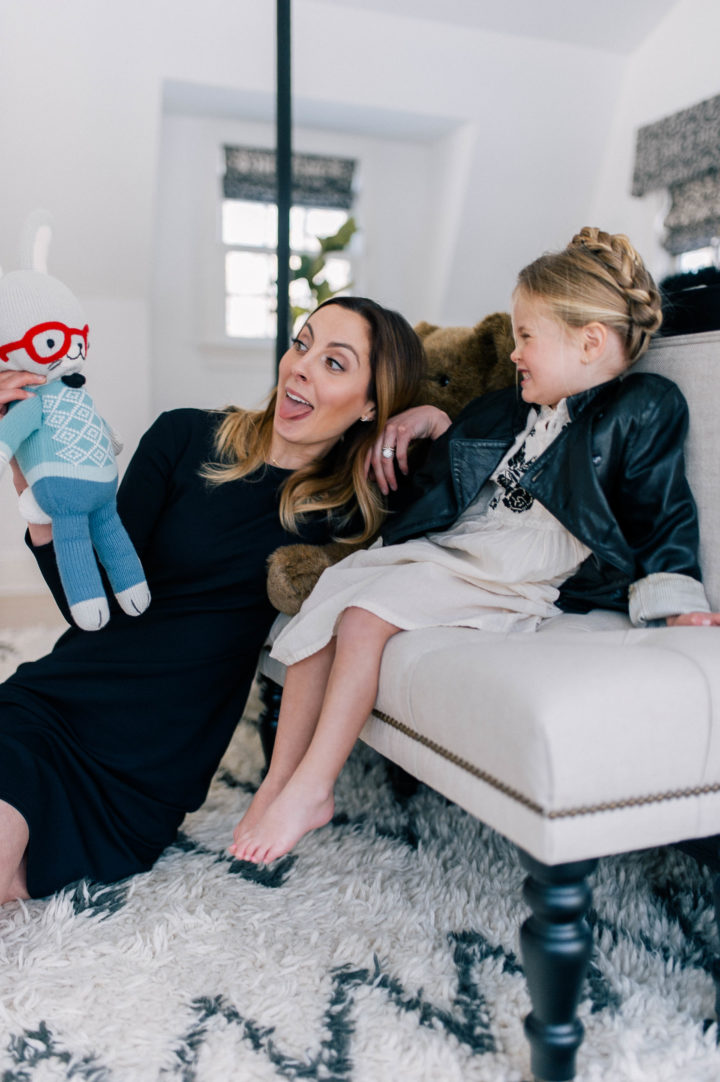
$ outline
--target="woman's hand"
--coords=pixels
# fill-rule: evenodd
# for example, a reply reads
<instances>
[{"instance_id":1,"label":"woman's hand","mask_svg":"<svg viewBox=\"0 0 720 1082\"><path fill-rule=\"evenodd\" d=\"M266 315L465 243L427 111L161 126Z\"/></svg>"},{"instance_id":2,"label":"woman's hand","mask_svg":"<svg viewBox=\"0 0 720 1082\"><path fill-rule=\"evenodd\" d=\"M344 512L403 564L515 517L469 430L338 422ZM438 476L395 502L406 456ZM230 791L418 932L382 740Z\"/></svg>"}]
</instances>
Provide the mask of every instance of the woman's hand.
<instances>
[{"instance_id":1,"label":"woman's hand","mask_svg":"<svg viewBox=\"0 0 720 1082\"><path fill-rule=\"evenodd\" d=\"M14 456L10 461L10 465L12 473L12 478L18 498L27 487L28 489L28 483L21 470Z\"/></svg>"},{"instance_id":2,"label":"woman's hand","mask_svg":"<svg viewBox=\"0 0 720 1082\"><path fill-rule=\"evenodd\" d=\"M365 463L366 476L373 476L383 494L387 495L389 490L397 490L396 463L402 473L408 474L408 447L413 440L425 438L436 439L448 429L451 423L449 416L437 407L426 405L411 408L390 418L382 432L367 455Z\"/></svg>"},{"instance_id":3,"label":"woman's hand","mask_svg":"<svg viewBox=\"0 0 720 1082\"><path fill-rule=\"evenodd\" d=\"M7 412L7 404L13 401L25 399L32 397L32 392L25 390L26 386L43 384L47 381L44 376L21 371L6 371L0 373L0 417Z\"/></svg>"},{"instance_id":4,"label":"woman's hand","mask_svg":"<svg viewBox=\"0 0 720 1082\"><path fill-rule=\"evenodd\" d=\"M720 626L720 613L706 612L692 612L665 618L667 626Z\"/></svg>"}]
</instances>

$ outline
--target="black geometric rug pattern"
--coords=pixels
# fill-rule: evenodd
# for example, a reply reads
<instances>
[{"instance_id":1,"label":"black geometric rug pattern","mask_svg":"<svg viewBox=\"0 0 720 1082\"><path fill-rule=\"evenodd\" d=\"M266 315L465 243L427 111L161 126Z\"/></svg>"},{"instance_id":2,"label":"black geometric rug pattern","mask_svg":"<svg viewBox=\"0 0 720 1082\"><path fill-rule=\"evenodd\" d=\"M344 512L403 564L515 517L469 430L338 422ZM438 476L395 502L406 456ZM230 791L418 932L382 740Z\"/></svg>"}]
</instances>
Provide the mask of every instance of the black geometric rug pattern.
<instances>
[{"instance_id":1,"label":"black geometric rug pattern","mask_svg":"<svg viewBox=\"0 0 720 1082\"><path fill-rule=\"evenodd\" d=\"M521 896L523 873L512 845L424 786L404 801L396 798L385 762L360 744L339 780L334 821L301 842L292 854L265 868L234 860L227 852L234 825L261 778L262 756L253 718L255 700L214 780L206 805L184 822L182 833L151 872L115 885L77 883L50 899L0 909L0 1082L199 1082L303 1080L323 1082L530 1082L529 1056L521 1024L529 1008L518 944L519 927L527 913ZM580 1014L587 1035L578 1057L578 1082L718 1082L720 1075L712 973L718 950L710 876L681 852L665 848L603 860L591 880L594 950Z\"/></svg>"}]
</instances>

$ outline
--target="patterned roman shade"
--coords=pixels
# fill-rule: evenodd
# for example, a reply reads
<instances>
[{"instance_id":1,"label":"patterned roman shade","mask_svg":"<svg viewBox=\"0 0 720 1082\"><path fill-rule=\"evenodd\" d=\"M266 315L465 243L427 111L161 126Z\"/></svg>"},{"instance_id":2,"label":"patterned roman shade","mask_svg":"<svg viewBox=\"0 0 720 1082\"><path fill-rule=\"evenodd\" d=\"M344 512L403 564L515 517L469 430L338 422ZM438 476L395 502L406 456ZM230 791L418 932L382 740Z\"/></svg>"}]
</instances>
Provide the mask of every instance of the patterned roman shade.
<instances>
[{"instance_id":1,"label":"patterned roman shade","mask_svg":"<svg viewBox=\"0 0 720 1082\"><path fill-rule=\"evenodd\" d=\"M352 188L355 165L353 159L292 153L292 204L309 207L315 206L350 209L353 202ZM224 198L269 202L275 202L277 194L276 155L272 149L225 146L226 171L223 180Z\"/></svg>"},{"instance_id":2,"label":"patterned roman shade","mask_svg":"<svg viewBox=\"0 0 720 1082\"><path fill-rule=\"evenodd\" d=\"M720 237L720 95L638 129L632 193L639 197L652 190L666 189L670 195L671 207L664 221L666 233L662 243L670 253L676 254L710 244Z\"/></svg>"}]
</instances>

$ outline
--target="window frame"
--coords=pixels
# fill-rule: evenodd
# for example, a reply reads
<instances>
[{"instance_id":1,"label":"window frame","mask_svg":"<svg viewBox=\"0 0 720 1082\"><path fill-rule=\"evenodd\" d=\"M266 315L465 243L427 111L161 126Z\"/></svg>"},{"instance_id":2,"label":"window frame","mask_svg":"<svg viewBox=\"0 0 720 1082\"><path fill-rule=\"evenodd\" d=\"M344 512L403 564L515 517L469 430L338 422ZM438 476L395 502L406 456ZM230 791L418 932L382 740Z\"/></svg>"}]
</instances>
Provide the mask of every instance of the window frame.
<instances>
[{"instance_id":1,"label":"window frame","mask_svg":"<svg viewBox=\"0 0 720 1082\"><path fill-rule=\"evenodd\" d=\"M270 261L276 257L276 244L271 243L271 237L268 233L267 243L259 244L225 239L225 209L228 202L244 202L265 208L266 213L276 206L275 202L255 200L229 200L221 195L219 211L220 216L221 274L224 288L223 307L225 315L223 327L225 339L231 343L266 343L275 339L277 332L273 329L266 335L231 334L228 305L233 297L264 297L266 302L265 319L271 321L268 326L272 328L272 319L276 312L277 292L277 267L264 293L234 292L228 286L227 258L233 253L244 253L266 257ZM319 244L312 245L312 240L317 237L331 236L354 215L353 208L346 210L335 207L309 206L296 202L291 208L291 292L293 283L292 270L298 270L301 256L314 256L319 250ZM355 278L357 263L357 248L353 243L338 253L328 253L325 258L325 267L340 263L347 265L346 286L338 286L340 293L351 287ZM343 216L325 230L309 231L307 220L312 214L326 212ZM304 247L292 246L293 231L302 233ZM292 222L292 216L298 217L298 211L306 220L301 231ZM296 306L297 299L291 294L291 305Z\"/></svg>"},{"instance_id":2,"label":"window frame","mask_svg":"<svg viewBox=\"0 0 720 1082\"><path fill-rule=\"evenodd\" d=\"M276 198L275 151L266 148L223 143L220 150L224 158L217 212L222 284L223 339L228 343L265 345L276 338L277 288L277 266L271 267L277 248L277 220L268 222L268 212L277 207ZM292 297L293 270L299 270L301 257L314 256L320 249L313 239L333 235L355 214L356 196L354 185L358 164L357 159L322 153L293 153L293 198L290 227L291 259L291 306L311 308L313 299ZM270 272L265 288L258 292L231 290L229 280L228 257L235 253L264 256ZM229 206L234 202L263 207L266 220L263 229L265 242L255 243L228 236ZM267 333L260 335L234 334L230 308L233 298L264 298L264 311L257 322L264 322ZM357 272L357 246L352 243L341 252L325 254L325 267L341 261L347 266L346 285L337 287L339 292L351 288ZM311 230L308 221L314 212L342 215L333 224ZM302 215L302 230L298 229L297 217ZM298 245L298 233L302 233L302 242Z\"/></svg>"}]
</instances>

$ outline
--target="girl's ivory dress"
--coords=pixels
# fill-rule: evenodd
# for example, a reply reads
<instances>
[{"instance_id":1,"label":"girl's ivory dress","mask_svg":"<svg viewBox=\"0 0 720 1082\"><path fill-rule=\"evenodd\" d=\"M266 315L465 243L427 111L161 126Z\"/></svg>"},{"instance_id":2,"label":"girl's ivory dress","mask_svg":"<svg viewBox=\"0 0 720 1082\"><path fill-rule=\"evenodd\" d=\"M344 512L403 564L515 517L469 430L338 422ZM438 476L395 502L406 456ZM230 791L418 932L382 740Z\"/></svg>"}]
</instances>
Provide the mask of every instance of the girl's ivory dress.
<instances>
[{"instance_id":1,"label":"girl's ivory dress","mask_svg":"<svg viewBox=\"0 0 720 1082\"><path fill-rule=\"evenodd\" d=\"M526 426L475 500L448 530L382 548L382 542L353 554L324 571L311 595L274 641L272 656L289 666L317 652L332 638L341 613L351 605L362 608L403 630L445 626L462 626L504 632L509 630L534 631L543 619L557 614L558 587L576 571L590 551L520 485L522 475L570 420L564 399L556 406L531 410Z\"/></svg>"}]
</instances>

